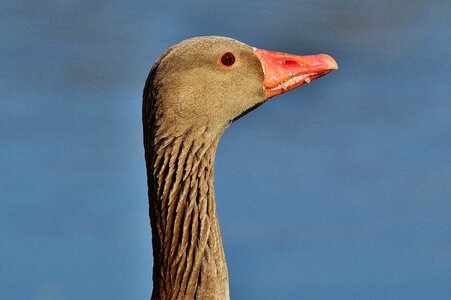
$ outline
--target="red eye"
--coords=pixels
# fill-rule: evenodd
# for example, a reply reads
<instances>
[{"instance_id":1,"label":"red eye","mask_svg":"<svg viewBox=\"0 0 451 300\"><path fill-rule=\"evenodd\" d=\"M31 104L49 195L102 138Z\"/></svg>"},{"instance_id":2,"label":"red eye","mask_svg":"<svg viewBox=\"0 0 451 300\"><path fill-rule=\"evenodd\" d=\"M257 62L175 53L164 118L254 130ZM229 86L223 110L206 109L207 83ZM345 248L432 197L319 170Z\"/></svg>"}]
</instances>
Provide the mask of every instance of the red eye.
<instances>
[{"instance_id":1,"label":"red eye","mask_svg":"<svg viewBox=\"0 0 451 300\"><path fill-rule=\"evenodd\" d=\"M232 66L235 62L236 60L234 55L230 52L226 52L221 58L221 63L225 66Z\"/></svg>"}]
</instances>

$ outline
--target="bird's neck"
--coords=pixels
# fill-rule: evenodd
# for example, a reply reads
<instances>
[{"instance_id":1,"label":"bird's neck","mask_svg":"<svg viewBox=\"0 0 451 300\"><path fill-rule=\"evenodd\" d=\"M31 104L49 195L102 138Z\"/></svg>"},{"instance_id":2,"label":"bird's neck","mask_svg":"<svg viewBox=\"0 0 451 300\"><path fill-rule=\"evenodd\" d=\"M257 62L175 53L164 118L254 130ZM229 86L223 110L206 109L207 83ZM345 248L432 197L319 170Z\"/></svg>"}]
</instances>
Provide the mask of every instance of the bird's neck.
<instances>
[{"instance_id":1,"label":"bird's neck","mask_svg":"<svg viewBox=\"0 0 451 300\"><path fill-rule=\"evenodd\" d=\"M154 286L152 299L229 299L228 277L223 245L216 210L214 191L214 162L216 149L221 133L211 130L207 127L192 129L177 137L166 137L155 134L148 136L151 140L150 151L146 150L151 224L152 225L154 264L153 276Z\"/></svg>"}]
</instances>

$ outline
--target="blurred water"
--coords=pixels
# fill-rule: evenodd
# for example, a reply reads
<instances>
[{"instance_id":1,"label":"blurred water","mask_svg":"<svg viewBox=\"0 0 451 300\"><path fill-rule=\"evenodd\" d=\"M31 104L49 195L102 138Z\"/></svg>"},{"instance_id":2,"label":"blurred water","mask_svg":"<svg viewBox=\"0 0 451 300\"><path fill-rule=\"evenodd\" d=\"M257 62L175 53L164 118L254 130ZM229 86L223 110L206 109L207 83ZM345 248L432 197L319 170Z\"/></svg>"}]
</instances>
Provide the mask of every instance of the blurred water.
<instances>
[{"instance_id":1,"label":"blurred water","mask_svg":"<svg viewBox=\"0 0 451 300\"><path fill-rule=\"evenodd\" d=\"M336 57L341 69L318 81L270 101L232 126L224 135L217 153L216 184L218 208L229 267L231 297L236 299L449 299L451 294L451 68L451 1L248 1L244 3L201 1L21 1L3 1L0 7L0 288L5 299L148 299L151 289L151 251L141 130L141 91L152 62L170 45L192 35L227 35L261 48L302 54L325 52Z\"/></svg>"}]
</instances>

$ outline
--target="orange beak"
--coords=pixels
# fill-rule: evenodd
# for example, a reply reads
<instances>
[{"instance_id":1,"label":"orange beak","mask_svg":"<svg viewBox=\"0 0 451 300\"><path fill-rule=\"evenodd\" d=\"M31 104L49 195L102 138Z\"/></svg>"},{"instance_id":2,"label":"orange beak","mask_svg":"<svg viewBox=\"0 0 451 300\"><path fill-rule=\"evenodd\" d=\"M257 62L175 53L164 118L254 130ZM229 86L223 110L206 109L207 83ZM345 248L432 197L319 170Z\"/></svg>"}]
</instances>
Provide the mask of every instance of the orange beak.
<instances>
[{"instance_id":1,"label":"orange beak","mask_svg":"<svg viewBox=\"0 0 451 300\"><path fill-rule=\"evenodd\" d=\"M264 75L263 87L267 99L277 95L286 92L327 74L331 71L338 69L337 63L331 56L324 54L301 56L279 52L275 52L254 48L254 52L259 58L262 64Z\"/></svg>"}]
</instances>

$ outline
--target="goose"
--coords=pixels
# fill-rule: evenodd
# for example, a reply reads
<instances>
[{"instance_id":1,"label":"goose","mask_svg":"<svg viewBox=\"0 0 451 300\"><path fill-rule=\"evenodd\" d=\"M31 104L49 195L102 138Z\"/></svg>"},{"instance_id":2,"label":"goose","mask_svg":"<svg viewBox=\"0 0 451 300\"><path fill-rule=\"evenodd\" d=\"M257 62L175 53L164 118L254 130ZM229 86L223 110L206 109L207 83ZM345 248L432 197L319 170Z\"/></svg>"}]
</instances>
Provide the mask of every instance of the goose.
<instances>
[{"instance_id":1,"label":"goose","mask_svg":"<svg viewBox=\"0 0 451 300\"><path fill-rule=\"evenodd\" d=\"M229 299L229 285L226 261L216 209L214 189L214 166L216 149L222 134L231 123L271 98L310 82L338 68L337 64L331 56L324 54L301 56L255 48L231 38L216 36L193 37L174 45L164 52L151 69L144 87L142 112L143 130L153 254L153 288L151 299Z\"/></svg>"}]
</instances>

